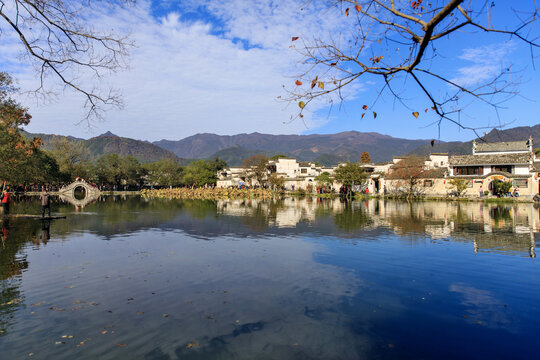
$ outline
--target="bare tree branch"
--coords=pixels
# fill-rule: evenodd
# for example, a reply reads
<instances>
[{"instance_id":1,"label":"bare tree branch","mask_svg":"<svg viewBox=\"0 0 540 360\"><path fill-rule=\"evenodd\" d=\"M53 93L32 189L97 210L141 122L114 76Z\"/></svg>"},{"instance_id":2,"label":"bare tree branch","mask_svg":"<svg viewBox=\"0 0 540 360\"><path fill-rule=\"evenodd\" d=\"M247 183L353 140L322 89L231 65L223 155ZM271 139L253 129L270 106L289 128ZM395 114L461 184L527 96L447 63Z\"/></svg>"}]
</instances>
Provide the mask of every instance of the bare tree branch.
<instances>
[{"instance_id":1,"label":"bare tree branch","mask_svg":"<svg viewBox=\"0 0 540 360\"><path fill-rule=\"evenodd\" d=\"M500 40L507 41L514 38L529 47L534 67L534 49L540 46L539 37L532 30L538 15L538 9L535 3L519 4L520 9L515 10L514 28L494 26L491 11L492 2L477 3L470 0L401 0L329 0L331 8L341 13L344 18L352 18L351 34L333 34L330 40L319 38L301 38L301 46L291 45L310 66L292 87L286 87L287 95L282 100L298 103L300 109L295 117L303 117L303 113L314 100L319 98L334 101L335 97L342 100L343 90L358 81L381 77L382 88L376 96L378 100L384 90L404 105L407 101L390 85L400 81L403 89L415 88L421 91L427 102L426 108L431 109L439 117L438 124L443 120L453 123L462 128L474 131L482 127L465 126L460 120L463 110L475 101L490 106L497 115L502 103L518 93L519 77L515 76L510 65L502 67L500 71L473 83L460 81L449 75L449 71L443 67L438 66L439 53L435 44L445 44L441 41L467 31L473 36L480 32L504 37ZM397 49L388 44L398 44ZM407 83L408 78L413 79L412 83ZM412 112L418 118L419 112Z\"/></svg>"},{"instance_id":2,"label":"bare tree branch","mask_svg":"<svg viewBox=\"0 0 540 360\"><path fill-rule=\"evenodd\" d=\"M101 117L104 110L109 107L122 107L122 98L112 89L102 89L98 84L104 75L126 67L125 59L132 44L125 36L95 31L90 24L92 11L102 6L130 5L135 0L120 0L113 2L93 0L0 0L0 30L2 20L7 27L3 27L6 32L9 28L16 33L30 63L36 66L40 83L35 92L39 94L49 94L44 88L47 77L51 74L67 87L85 96L86 121ZM95 85L87 85L88 77L93 81ZM81 80L80 73L86 81Z\"/></svg>"}]
</instances>

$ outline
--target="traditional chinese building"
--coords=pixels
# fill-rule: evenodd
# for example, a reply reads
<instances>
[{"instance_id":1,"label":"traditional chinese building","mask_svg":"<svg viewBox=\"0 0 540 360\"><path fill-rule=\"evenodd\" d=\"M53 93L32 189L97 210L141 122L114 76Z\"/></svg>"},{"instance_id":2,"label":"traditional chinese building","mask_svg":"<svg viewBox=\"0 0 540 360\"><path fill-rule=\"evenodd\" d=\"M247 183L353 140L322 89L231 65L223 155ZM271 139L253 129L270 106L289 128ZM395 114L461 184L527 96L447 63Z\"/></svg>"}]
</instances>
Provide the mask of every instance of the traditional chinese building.
<instances>
[{"instance_id":1,"label":"traditional chinese building","mask_svg":"<svg viewBox=\"0 0 540 360\"><path fill-rule=\"evenodd\" d=\"M538 171L540 167L540 159L536 158L533 147L533 141L532 137L526 140L507 142L483 143L473 142L472 155L450 156L449 161L449 177L466 179L470 181L466 195L474 195L479 194L481 190L492 193L493 187L493 181L498 180L512 182L512 190L517 189L520 195L530 197L539 192Z\"/></svg>"}]
</instances>

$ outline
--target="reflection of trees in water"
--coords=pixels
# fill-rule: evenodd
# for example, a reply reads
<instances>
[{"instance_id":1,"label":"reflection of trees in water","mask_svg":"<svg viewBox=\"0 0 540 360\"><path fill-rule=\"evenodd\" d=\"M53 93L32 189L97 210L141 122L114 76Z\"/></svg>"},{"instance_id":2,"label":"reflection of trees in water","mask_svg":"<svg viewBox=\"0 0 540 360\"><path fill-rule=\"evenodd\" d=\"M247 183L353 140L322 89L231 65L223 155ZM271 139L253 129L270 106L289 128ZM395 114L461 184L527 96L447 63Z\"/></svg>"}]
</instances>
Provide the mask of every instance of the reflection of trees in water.
<instances>
[{"instance_id":1,"label":"reflection of trees in water","mask_svg":"<svg viewBox=\"0 0 540 360\"><path fill-rule=\"evenodd\" d=\"M433 224L433 221L427 221L423 216L419 215L418 206L422 206L422 203L408 202L403 202L399 208L399 212L390 215L387 220L394 230L397 233L401 235L424 234L426 231L426 225Z\"/></svg>"},{"instance_id":2,"label":"reflection of trees in water","mask_svg":"<svg viewBox=\"0 0 540 360\"><path fill-rule=\"evenodd\" d=\"M272 199L267 200L260 200L253 202L249 202L245 205L251 209L250 216L241 218L241 223L253 231L262 232L268 229L271 222L275 221L279 211L285 209L284 201Z\"/></svg>"},{"instance_id":3,"label":"reflection of trees in water","mask_svg":"<svg viewBox=\"0 0 540 360\"><path fill-rule=\"evenodd\" d=\"M32 220L12 219L10 220L4 219L0 221L1 228L0 231L1 244L0 255L0 336L5 335L8 331L14 317L14 313L24 300L23 295L20 290L22 272L29 267L26 255L21 253L28 242L31 241L37 245L41 244L39 234L41 232L40 221Z\"/></svg>"},{"instance_id":4,"label":"reflection of trees in water","mask_svg":"<svg viewBox=\"0 0 540 360\"><path fill-rule=\"evenodd\" d=\"M333 218L335 225L340 229L346 232L350 232L365 228L370 222L370 219L364 206L355 206L350 202L345 202L345 203L341 211L334 212Z\"/></svg>"},{"instance_id":5,"label":"reflection of trees in water","mask_svg":"<svg viewBox=\"0 0 540 360\"><path fill-rule=\"evenodd\" d=\"M490 215L494 222L498 223L502 222L504 223L511 222L512 220L511 211L509 207L501 205L497 205L497 206L491 208L490 211Z\"/></svg>"},{"instance_id":6,"label":"reflection of trees in water","mask_svg":"<svg viewBox=\"0 0 540 360\"><path fill-rule=\"evenodd\" d=\"M203 219L207 217L216 217L217 213L217 204L215 200L209 200L195 199L188 201L182 201L180 208L185 211L191 216L198 219Z\"/></svg>"}]
</instances>

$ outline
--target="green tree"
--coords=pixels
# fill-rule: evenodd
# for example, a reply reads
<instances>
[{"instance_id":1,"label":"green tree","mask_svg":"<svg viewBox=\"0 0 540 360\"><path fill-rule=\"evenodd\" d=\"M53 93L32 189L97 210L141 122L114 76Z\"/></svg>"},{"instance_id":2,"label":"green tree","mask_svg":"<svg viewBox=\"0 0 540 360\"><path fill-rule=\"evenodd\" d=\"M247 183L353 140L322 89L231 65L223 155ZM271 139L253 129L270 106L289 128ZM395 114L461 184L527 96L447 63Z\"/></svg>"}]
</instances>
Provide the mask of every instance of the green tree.
<instances>
[{"instance_id":1,"label":"green tree","mask_svg":"<svg viewBox=\"0 0 540 360\"><path fill-rule=\"evenodd\" d=\"M360 185L364 183L367 177L367 175L364 170L359 163L353 163L348 162L339 165L334 171L333 176L336 182L341 183L346 189L348 198L352 195L352 189L353 185Z\"/></svg>"},{"instance_id":2,"label":"green tree","mask_svg":"<svg viewBox=\"0 0 540 360\"><path fill-rule=\"evenodd\" d=\"M156 162L144 165L148 174L148 182L153 185L162 186L177 186L182 184L183 178L183 171L182 167L178 164L176 160L168 158Z\"/></svg>"},{"instance_id":3,"label":"green tree","mask_svg":"<svg viewBox=\"0 0 540 360\"><path fill-rule=\"evenodd\" d=\"M122 179L125 184L130 185L141 186L143 183L143 178L146 173L140 162L135 158L131 156L127 156L122 159L122 168L121 166Z\"/></svg>"},{"instance_id":4,"label":"green tree","mask_svg":"<svg viewBox=\"0 0 540 360\"><path fill-rule=\"evenodd\" d=\"M461 197L464 193L466 190L468 186L469 180L465 179L457 178L455 178L449 181L449 185L455 189L457 196Z\"/></svg>"},{"instance_id":5,"label":"green tree","mask_svg":"<svg viewBox=\"0 0 540 360\"><path fill-rule=\"evenodd\" d=\"M225 169L227 167L227 163L223 160L218 157L215 157L213 160L209 161L210 166L217 172L217 171Z\"/></svg>"},{"instance_id":6,"label":"green tree","mask_svg":"<svg viewBox=\"0 0 540 360\"><path fill-rule=\"evenodd\" d=\"M502 197L509 192L512 187L512 182L508 181L503 181L497 179L493 181L493 194L497 196Z\"/></svg>"},{"instance_id":7,"label":"green tree","mask_svg":"<svg viewBox=\"0 0 540 360\"><path fill-rule=\"evenodd\" d=\"M213 164L204 160L198 160L191 163L184 168L183 182L188 185L200 186L209 185L215 185L217 181L217 172Z\"/></svg>"},{"instance_id":8,"label":"green tree","mask_svg":"<svg viewBox=\"0 0 540 360\"><path fill-rule=\"evenodd\" d=\"M56 160L59 166L60 171L67 181L73 181L76 177L87 178L89 174L88 171L89 163L84 160L89 158L88 150L77 143L66 138L60 138L59 140L55 140L52 145L53 148L51 152L52 155Z\"/></svg>"},{"instance_id":9,"label":"green tree","mask_svg":"<svg viewBox=\"0 0 540 360\"><path fill-rule=\"evenodd\" d=\"M315 177L315 180L318 187L331 187L333 183L333 180L328 172L324 172Z\"/></svg>"},{"instance_id":10,"label":"green tree","mask_svg":"<svg viewBox=\"0 0 540 360\"><path fill-rule=\"evenodd\" d=\"M21 159L21 170L19 173L20 178L18 179L17 183L22 184L52 184L62 180L62 175L55 159L48 153L37 148L30 156Z\"/></svg>"},{"instance_id":11,"label":"green tree","mask_svg":"<svg viewBox=\"0 0 540 360\"><path fill-rule=\"evenodd\" d=\"M99 157L96 161L96 175L99 182L104 183L115 185L120 185L124 175L122 171L122 159L119 155L115 154L106 154Z\"/></svg>"}]
</instances>

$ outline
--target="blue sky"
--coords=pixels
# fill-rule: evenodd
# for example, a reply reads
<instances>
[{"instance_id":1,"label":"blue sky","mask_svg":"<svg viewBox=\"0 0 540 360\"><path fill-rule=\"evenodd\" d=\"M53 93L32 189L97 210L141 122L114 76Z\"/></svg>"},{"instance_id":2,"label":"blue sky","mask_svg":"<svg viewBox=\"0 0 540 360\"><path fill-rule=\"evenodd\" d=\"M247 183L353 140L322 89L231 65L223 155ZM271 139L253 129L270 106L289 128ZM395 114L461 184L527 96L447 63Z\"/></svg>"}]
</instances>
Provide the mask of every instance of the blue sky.
<instances>
[{"instance_id":1,"label":"blue sky","mask_svg":"<svg viewBox=\"0 0 540 360\"><path fill-rule=\"evenodd\" d=\"M330 108L324 103L318 103L305 114L305 121L288 121L297 111L297 105L279 101L277 97L286 95L281 85L293 86L295 80L305 69L300 56L290 46L292 36L325 38L332 34L349 31L351 19L338 12L326 11L322 1L315 1L306 9L301 8L304 1L286 0L220 0L148 1L142 0L133 8L97 13L93 20L94 27L118 29L129 32L136 44L129 59L129 69L110 75L104 82L112 85L124 94L124 110L109 110L103 120L87 124L80 122L84 114L82 97L68 90L64 90L50 78L48 85L59 94L55 97L37 100L33 97L21 97L20 101L30 108L33 118L28 130L32 132L54 133L87 138L109 131L121 136L152 141L162 139L176 140L198 133L234 134L255 132L278 134L332 133L346 131L376 132L393 136L413 139L470 140L475 134L443 121L440 127L431 124L438 119L430 112L421 111L429 106L425 97L408 81L400 87L409 107L403 106L387 93L375 100L381 82L374 78L359 79L347 92L345 101ZM440 56L432 61L449 78L463 82L479 80L502 67L512 67L512 79L519 79L519 95L503 104L498 113L477 103L467 106L461 119L465 125L480 127L499 126L502 122L509 127L538 125L539 78L527 46L506 36L489 35L471 31L461 31L454 36L438 40L436 44ZM15 60L19 49L16 38L7 36L4 31L0 45L0 69L13 73L23 91L36 87L35 73L31 65ZM497 1L491 12L494 25L505 28L515 24L513 16L505 6L510 2ZM361 120L362 105L369 105L370 111ZM448 91L444 85L431 84L440 92ZM410 110L420 110L420 116L415 120ZM537 27L532 27L531 38L538 35ZM376 111L378 115L375 120L370 110Z\"/></svg>"}]
</instances>

